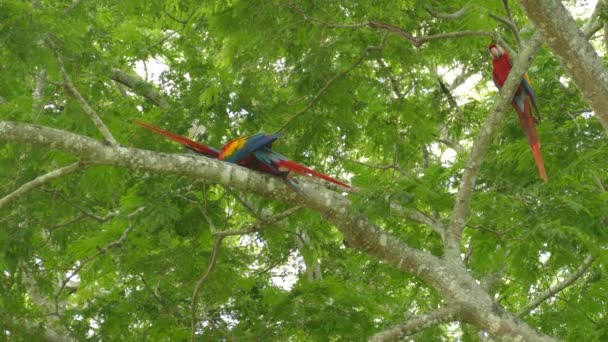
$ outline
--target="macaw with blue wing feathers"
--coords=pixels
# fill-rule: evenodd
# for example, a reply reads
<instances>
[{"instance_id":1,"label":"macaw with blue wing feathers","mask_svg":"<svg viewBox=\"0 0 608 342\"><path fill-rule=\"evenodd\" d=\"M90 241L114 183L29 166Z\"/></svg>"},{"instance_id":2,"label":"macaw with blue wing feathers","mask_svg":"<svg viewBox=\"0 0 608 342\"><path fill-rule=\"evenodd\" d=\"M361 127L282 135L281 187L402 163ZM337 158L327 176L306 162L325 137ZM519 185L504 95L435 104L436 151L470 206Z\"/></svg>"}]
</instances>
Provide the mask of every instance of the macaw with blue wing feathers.
<instances>
[{"instance_id":1,"label":"macaw with blue wing feathers","mask_svg":"<svg viewBox=\"0 0 608 342\"><path fill-rule=\"evenodd\" d=\"M537 132L534 124L540 122L540 113L537 106L536 97L526 74L512 99L512 105L519 117L521 126L526 135L541 178L546 183L548 181L540 149L540 143ZM508 53L497 44L491 44L488 48L492 57L493 69L493 79L497 88L501 89L505 82L512 67L512 60ZM536 115L532 115L532 107Z\"/></svg>"},{"instance_id":2,"label":"macaw with blue wing feathers","mask_svg":"<svg viewBox=\"0 0 608 342\"><path fill-rule=\"evenodd\" d=\"M263 133L256 133L258 134L237 138L227 143L221 150L218 159L233 163L238 163L244 161L248 163L257 163L256 168L261 171L284 177L290 185L297 187L289 178L291 172L306 176L315 176L344 187L350 188L350 186L340 181L302 165L294 162L282 155L271 150L272 143L282 136L278 134L267 135ZM252 157L255 161L250 161Z\"/></svg>"},{"instance_id":3,"label":"macaw with blue wing feathers","mask_svg":"<svg viewBox=\"0 0 608 342\"><path fill-rule=\"evenodd\" d=\"M157 127L137 120L132 120L135 124L155 132L181 144L196 152L215 159L216 158L223 161L236 164L255 170L267 173L284 178L288 183L292 187L299 191L298 187L290 178L291 173L295 173L306 176L315 176L336 184L350 189L351 186L326 175L313 170L303 165L293 162L286 157L271 150L272 143L282 135L278 134L267 135L263 133L258 133L254 135L241 137L230 141L223 146L221 150L215 148L192 140Z\"/></svg>"}]
</instances>

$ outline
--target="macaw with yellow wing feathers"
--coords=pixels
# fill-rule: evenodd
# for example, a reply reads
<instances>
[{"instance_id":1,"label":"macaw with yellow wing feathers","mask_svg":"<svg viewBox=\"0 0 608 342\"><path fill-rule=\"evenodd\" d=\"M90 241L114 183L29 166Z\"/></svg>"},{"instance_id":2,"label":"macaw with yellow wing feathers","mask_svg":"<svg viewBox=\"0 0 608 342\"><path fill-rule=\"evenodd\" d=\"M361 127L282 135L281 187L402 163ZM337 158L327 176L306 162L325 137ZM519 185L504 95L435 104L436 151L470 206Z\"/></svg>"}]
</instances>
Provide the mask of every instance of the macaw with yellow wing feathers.
<instances>
[{"instance_id":1,"label":"macaw with yellow wing feathers","mask_svg":"<svg viewBox=\"0 0 608 342\"><path fill-rule=\"evenodd\" d=\"M282 135L278 134L267 135L263 133L258 133L254 135L237 138L227 143L221 150L218 159L233 163L238 163L244 161L251 165L255 165L255 169L276 175L281 176L293 185L288 177L291 172L306 176L315 176L335 184L348 188L350 188L350 186L340 181L302 165L294 162L282 155L271 150L271 144Z\"/></svg>"},{"instance_id":2,"label":"macaw with yellow wing feathers","mask_svg":"<svg viewBox=\"0 0 608 342\"><path fill-rule=\"evenodd\" d=\"M263 133L258 133L254 135L241 137L230 141L223 146L221 150L199 143L187 138L146 123L136 120L132 120L135 124L155 132L181 144L194 151L203 154L208 157L215 158L227 162L237 164L255 170L267 173L284 178L289 184L297 190L300 190L295 183L290 179L290 174L295 173L306 176L315 176L336 184L350 189L351 186L333 178L290 160L286 157L271 150L271 144L281 136L280 134L267 135Z\"/></svg>"},{"instance_id":3,"label":"macaw with yellow wing feathers","mask_svg":"<svg viewBox=\"0 0 608 342\"><path fill-rule=\"evenodd\" d=\"M546 183L548 179L546 174L542 157L540 150L540 143L537 132L534 124L540 122L540 114L538 109L535 95L526 74L513 97L512 104L519 117L521 126L526 135L541 178ZM510 56L503 48L496 44L491 44L488 48L492 57L493 69L493 79L497 88L501 89L505 82L512 67L512 61ZM532 107L536 115L532 115Z\"/></svg>"}]
</instances>

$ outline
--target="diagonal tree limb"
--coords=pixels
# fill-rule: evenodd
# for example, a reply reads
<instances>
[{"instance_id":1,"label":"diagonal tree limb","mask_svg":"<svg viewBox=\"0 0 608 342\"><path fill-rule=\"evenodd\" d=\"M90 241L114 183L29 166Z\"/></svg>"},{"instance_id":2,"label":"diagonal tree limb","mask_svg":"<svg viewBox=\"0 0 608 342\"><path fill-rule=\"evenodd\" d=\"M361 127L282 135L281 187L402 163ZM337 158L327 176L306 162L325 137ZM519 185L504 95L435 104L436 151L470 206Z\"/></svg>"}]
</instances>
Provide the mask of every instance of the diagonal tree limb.
<instances>
[{"instance_id":1,"label":"diagonal tree limb","mask_svg":"<svg viewBox=\"0 0 608 342\"><path fill-rule=\"evenodd\" d=\"M19 197L36 188L50 181L72 173L81 169L84 165L80 162L76 162L69 165L52 171L43 175L37 177L33 180L20 186L19 188L11 193L0 199L0 208L1 208L15 200Z\"/></svg>"},{"instance_id":2,"label":"diagonal tree limb","mask_svg":"<svg viewBox=\"0 0 608 342\"><path fill-rule=\"evenodd\" d=\"M558 0L546 0L542 1L530 0L520 0L528 15L545 39L552 51L558 58L560 64L570 75L602 125L608 131L608 80L608 71L603 61L589 42L581 30L562 3ZM600 21L599 27L603 26Z\"/></svg>"},{"instance_id":3,"label":"diagonal tree limb","mask_svg":"<svg viewBox=\"0 0 608 342\"><path fill-rule=\"evenodd\" d=\"M144 97L157 106L165 110L170 110L170 105L159 91L151 84L138 76L128 74L118 69L114 69L110 76L112 80L128 87L137 94Z\"/></svg>"},{"instance_id":4,"label":"diagonal tree limb","mask_svg":"<svg viewBox=\"0 0 608 342\"><path fill-rule=\"evenodd\" d=\"M486 120L480 131L476 141L473 145L460 183L461 184L456 197L451 220L447 233L445 244L446 256L453 259L460 259L460 244L462 231L466 223L471 199L479 170L488 147L492 140L494 133L504 118L509 108L511 100L532 58L536 54L542 43L542 36L537 31L525 46L521 53L514 58L514 65L503 87L495 104L494 108Z\"/></svg>"},{"instance_id":5,"label":"diagonal tree limb","mask_svg":"<svg viewBox=\"0 0 608 342\"><path fill-rule=\"evenodd\" d=\"M117 146L118 143L103 122L98 114L89 104L86 99L82 96L73 83L65 68L62 55L54 42L50 39L46 39L47 45L53 50L59 71L63 78L66 89L71 96L75 98L83 110L90 118L108 143L113 146Z\"/></svg>"},{"instance_id":6,"label":"diagonal tree limb","mask_svg":"<svg viewBox=\"0 0 608 342\"><path fill-rule=\"evenodd\" d=\"M569 286L582 276L588 269L591 265L595 259L592 255L587 255L581 264L573 273L568 276L562 281L554 286L541 293L535 298L530 302L520 309L516 314L519 317L523 317L543 303L543 302L552 297L564 289Z\"/></svg>"},{"instance_id":7,"label":"diagonal tree limb","mask_svg":"<svg viewBox=\"0 0 608 342\"><path fill-rule=\"evenodd\" d=\"M404 337L412 335L418 332L435 325L454 321L461 310L457 305L450 305L418 316L396 325L369 338L368 341L373 342L393 341L402 340Z\"/></svg>"}]
</instances>

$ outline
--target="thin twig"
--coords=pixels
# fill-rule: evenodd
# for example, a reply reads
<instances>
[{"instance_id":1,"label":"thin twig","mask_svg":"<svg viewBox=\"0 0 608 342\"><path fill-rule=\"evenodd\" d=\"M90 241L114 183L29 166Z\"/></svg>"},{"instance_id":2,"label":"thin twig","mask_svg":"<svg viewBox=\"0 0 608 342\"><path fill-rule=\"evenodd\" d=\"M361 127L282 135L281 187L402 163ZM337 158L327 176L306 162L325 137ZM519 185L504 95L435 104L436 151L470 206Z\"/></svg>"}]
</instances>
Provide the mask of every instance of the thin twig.
<instances>
[{"instance_id":1,"label":"thin twig","mask_svg":"<svg viewBox=\"0 0 608 342\"><path fill-rule=\"evenodd\" d=\"M392 341L400 340L404 337L408 336L434 325L454 321L461 310L458 306L455 305L451 306L446 306L410 319L372 336L367 340L371 342Z\"/></svg>"},{"instance_id":2,"label":"thin twig","mask_svg":"<svg viewBox=\"0 0 608 342\"><path fill-rule=\"evenodd\" d=\"M521 39L518 28L517 27L514 22L509 19L492 13L488 13L489 16L495 20L505 25L513 34L515 38L516 42L519 48L521 45Z\"/></svg>"},{"instance_id":3,"label":"thin twig","mask_svg":"<svg viewBox=\"0 0 608 342\"><path fill-rule=\"evenodd\" d=\"M69 165L52 171L46 174L39 176L33 180L29 182L24 184L16 190L11 193L0 199L0 208L1 208L28 192L52 180L66 175L74 172L82 168L83 164L80 162L76 162Z\"/></svg>"},{"instance_id":4,"label":"thin twig","mask_svg":"<svg viewBox=\"0 0 608 342\"><path fill-rule=\"evenodd\" d=\"M303 208L302 206L295 206L278 214L262 219L258 222L253 224L248 225L242 228L237 230L233 230L221 231L214 233L214 235L224 237L229 236L250 234L258 231L264 226L276 223L288 217Z\"/></svg>"},{"instance_id":5,"label":"thin twig","mask_svg":"<svg viewBox=\"0 0 608 342\"><path fill-rule=\"evenodd\" d=\"M517 312L516 316L520 317L524 316L534 309L540 305L545 301L558 293L573 283L583 275L588 269L595 259L592 255L587 255L580 266L571 274L567 277L561 282L541 293Z\"/></svg>"},{"instance_id":6,"label":"thin twig","mask_svg":"<svg viewBox=\"0 0 608 342\"><path fill-rule=\"evenodd\" d=\"M490 31L463 31L446 33L433 35L416 37L408 33L397 26L388 23L376 21L369 21L368 26L372 28L378 28L397 35L412 43L414 46L419 47L430 41L444 39L461 38L477 36L488 36L497 39L497 33Z\"/></svg>"},{"instance_id":7,"label":"thin twig","mask_svg":"<svg viewBox=\"0 0 608 342\"><path fill-rule=\"evenodd\" d=\"M47 44L52 49L55 54L57 65L64 81L64 84L68 93L74 97L84 111L90 118L108 143L113 146L119 146L118 142L114 138L97 113L80 93L75 86L65 68L62 55L54 42L50 39L46 39Z\"/></svg>"},{"instance_id":8,"label":"thin twig","mask_svg":"<svg viewBox=\"0 0 608 342\"><path fill-rule=\"evenodd\" d=\"M425 10L433 17L444 20L453 20L458 19L462 17L467 13L469 8L468 4L467 4L460 9L452 13L446 13L438 12L432 9L430 6L426 5L424 7Z\"/></svg>"},{"instance_id":9,"label":"thin twig","mask_svg":"<svg viewBox=\"0 0 608 342\"><path fill-rule=\"evenodd\" d=\"M129 233L134 227L130 225L117 240L111 242L102 247L97 247L98 251L95 255L90 256L83 260L81 262L62 282L60 288L55 295L54 302L55 300L55 308L57 315L59 312L59 297L65 288L69 281L81 271L84 266L99 256L106 253L109 249L113 248L117 248L123 245L127 238Z\"/></svg>"},{"instance_id":10,"label":"thin twig","mask_svg":"<svg viewBox=\"0 0 608 342\"><path fill-rule=\"evenodd\" d=\"M196 313L196 300L203 285L215 267L221 246L222 241L224 237L220 235L216 235L216 237L213 249L212 255L207 268L198 281L195 287L191 300L191 336L190 341L194 341L196 336L196 326L197 322Z\"/></svg>"},{"instance_id":11,"label":"thin twig","mask_svg":"<svg viewBox=\"0 0 608 342\"><path fill-rule=\"evenodd\" d=\"M296 119L307 111L311 108L318 102L325 91L338 79L346 75L358 67L362 63L369 52L373 50L381 50L384 48L386 35L383 35L380 46L367 46L363 51L360 56L355 62L355 63L345 70L337 74L329 80L326 83L317 93L313 98L303 109L296 113L284 124L279 128L277 132L281 132L290 124Z\"/></svg>"}]
</instances>

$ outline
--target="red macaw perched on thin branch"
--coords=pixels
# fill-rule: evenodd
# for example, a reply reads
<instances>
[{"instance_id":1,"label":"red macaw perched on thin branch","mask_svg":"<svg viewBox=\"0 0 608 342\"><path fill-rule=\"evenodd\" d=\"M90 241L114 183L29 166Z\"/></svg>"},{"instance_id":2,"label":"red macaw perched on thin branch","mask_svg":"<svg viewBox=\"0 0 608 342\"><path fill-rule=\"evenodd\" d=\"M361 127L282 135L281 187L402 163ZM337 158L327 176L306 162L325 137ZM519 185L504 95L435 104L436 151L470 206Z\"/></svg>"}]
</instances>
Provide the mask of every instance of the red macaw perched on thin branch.
<instances>
[{"instance_id":1,"label":"red macaw perched on thin branch","mask_svg":"<svg viewBox=\"0 0 608 342\"><path fill-rule=\"evenodd\" d=\"M223 146L221 150L199 143L187 138L146 123L137 120L133 120L134 123L164 136L183 145L192 150L205 156L236 164L255 170L267 173L284 178L289 184L297 190L300 190L297 186L289 177L291 173L295 173L306 176L315 176L336 184L350 189L351 186L333 178L290 160L286 157L271 150L271 144L281 136L280 134L267 135L263 133L258 133L254 135L241 137L230 141Z\"/></svg>"},{"instance_id":2,"label":"red macaw perched on thin branch","mask_svg":"<svg viewBox=\"0 0 608 342\"><path fill-rule=\"evenodd\" d=\"M518 114L521 126L528 139L528 141L540 175L544 182L548 182L540 149L540 143L537 132L535 127L535 123L540 122L540 114L538 109L534 92L526 76L522 80L512 100L512 105ZM488 48L492 57L493 69L493 79L497 88L501 89L505 82L512 67L512 60L508 53L503 48L496 44L491 44ZM532 106L536 115L532 116Z\"/></svg>"}]
</instances>

